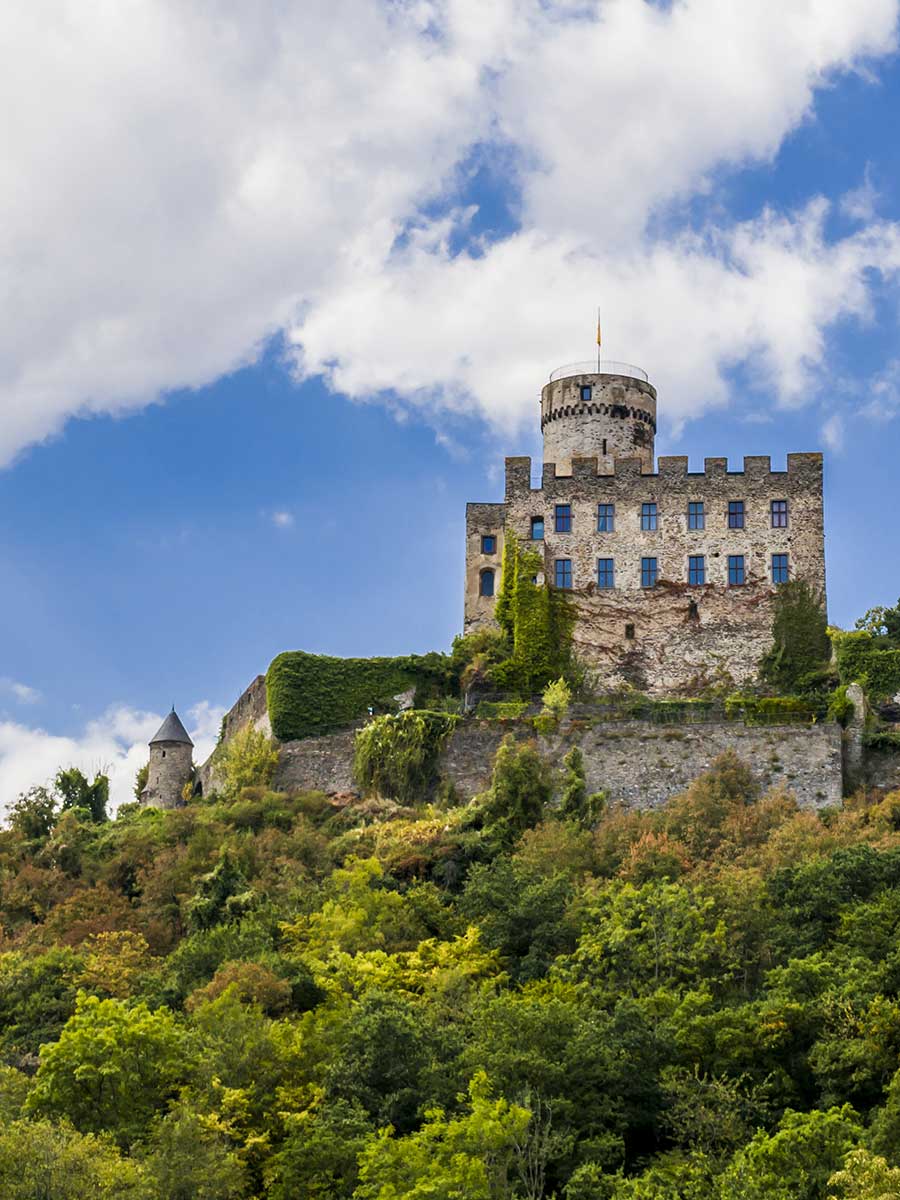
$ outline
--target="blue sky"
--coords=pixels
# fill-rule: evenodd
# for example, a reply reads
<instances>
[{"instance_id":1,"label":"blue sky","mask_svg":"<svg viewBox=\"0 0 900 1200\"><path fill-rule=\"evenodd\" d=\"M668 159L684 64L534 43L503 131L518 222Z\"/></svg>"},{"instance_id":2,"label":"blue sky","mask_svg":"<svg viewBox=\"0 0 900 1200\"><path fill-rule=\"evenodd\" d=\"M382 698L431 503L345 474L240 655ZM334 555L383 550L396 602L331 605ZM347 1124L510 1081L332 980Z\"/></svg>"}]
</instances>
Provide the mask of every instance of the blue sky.
<instances>
[{"instance_id":1,"label":"blue sky","mask_svg":"<svg viewBox=\"0 0 900 1200\"><path fill-rule=\"evenodd\" d=\"M642 364L659 388L659 452L731 458L825 449L829 615L840 625L900 593L895 505L900 391L897 272L900 267L900 67L895 46L897 4L864 0L852 14L809 0L786 22L782 6L701 0L661 7L625 0L595 5L499 3L491 18L469 0L390 6L349 0L291 15L281 5L223 6L241 49L202 16L161 0L136 5L135 29L79 9L48 50L42 25L60 4L47 0L32 14L4 15L7 54L27 58L45 85L9 138L16 182L2 203L4 259L12 268L0 390L0 627L6 630L0 674L0 803L65 759L114 769L119 800L155 721L174 702L207 748L222 710L284 648L359 656L447 648L461 624L465 501L500 499L503 455L538 452L539 389L553 366L591 354L594 308L602 304L606 353ZM308 77L333 40L356 66L348 81Z\"/></svg>"}]
</instances>

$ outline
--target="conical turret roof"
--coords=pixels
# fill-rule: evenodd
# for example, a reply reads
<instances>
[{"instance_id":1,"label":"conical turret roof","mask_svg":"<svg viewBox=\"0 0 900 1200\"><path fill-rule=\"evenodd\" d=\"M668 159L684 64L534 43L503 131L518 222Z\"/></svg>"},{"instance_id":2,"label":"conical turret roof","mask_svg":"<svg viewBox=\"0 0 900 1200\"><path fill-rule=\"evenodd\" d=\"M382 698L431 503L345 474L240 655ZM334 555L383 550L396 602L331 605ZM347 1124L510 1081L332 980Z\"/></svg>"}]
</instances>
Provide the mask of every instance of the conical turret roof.
<instances>
[{"instance_id":1,"label":"conical turret roof","mask_svg":"<svg viewBox=\"0 0 900 1200\"><path fill-rule=\"evenodd\" d=\"M150 741L150 745L166 742L184 743L193 746L192 741L173 707L156 734Z\"/></svg>"}]
</instances>

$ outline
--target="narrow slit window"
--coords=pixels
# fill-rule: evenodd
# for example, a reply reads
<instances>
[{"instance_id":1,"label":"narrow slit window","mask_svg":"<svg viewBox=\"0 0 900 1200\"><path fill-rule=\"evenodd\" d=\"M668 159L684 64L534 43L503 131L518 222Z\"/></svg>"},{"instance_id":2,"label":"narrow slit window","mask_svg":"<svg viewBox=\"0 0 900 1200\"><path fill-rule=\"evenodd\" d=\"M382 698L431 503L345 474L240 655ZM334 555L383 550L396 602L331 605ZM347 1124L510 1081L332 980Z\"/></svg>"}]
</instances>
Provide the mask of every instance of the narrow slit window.
<instances>
[{"instance_id":1,"label":"narrow slit window","mask_svg":"<svg viewBox=\"0 0 900 1200\"><path fill-rule=\"evenodd\" d=\"M567 504L559 504L555 506L555 532L560 533L566 533L571 532L571 505Z\"/></svg>"},{"instance_id":2,"label":"narrow slit window","mask_svg":"<svg viewBox=\"0 0 900 1200\"><path fill-rule=\"evenodd\" d=\"M614 560L610 558L602 558L598 560L597 577L597 585L599 589L607 590L614 588Z\"/></svg>"},{"instance_id":3,"label":"narrow slit window","mask_svg":"<svg viewBox=\"0 0 900 1200\"><path fill-rule=\"evenodd\" d=\"M743 555L730 555L728 558L728 580L729 586L739 586L745 584L745 560Z\"/></svg>"},{"instance_id":4,"label":"narrow slit window","mask_svg":"<svg viewBox=\"0 0 900 1200\"><path fill-rule=\"evenodd\" d=\"M647 502L642 504L641 515L641 527L642 531L657 531L658 515L657 504L654 502Z\"/></svg>"},{"instance_id":5,"label":"narrow slit window","mask_svg":"<svg viewBox=\"0 0 900 1200\"><path fill-rule=\"evenodd\" d=\"M601 503L598 507L597 530L601 532L609 533L614 532L615 524L615 508L613 504Z\"/></svg>"},{"instance_id":6,"label":"narrow slit window","mask_svg":"<svg viewBox=\"0 0 900 1200\"><path fill-rule=\"evenodd\" d=\"M555 559L555 572L554 576L556 588L563 590L572 590L572 563L570 559Z\"/></svg>"},{"instance_id":7,"label":"narrow slit window","mask_svg":"<svg viewBox=\"0 0 900 1200\"><path fill-rule=\"evenodd\" d=\"M658 560L654 557L646 557L641 559L641 586L644 588L652 588L656 586L658 575Z\"/></svg>"}]
</instances>

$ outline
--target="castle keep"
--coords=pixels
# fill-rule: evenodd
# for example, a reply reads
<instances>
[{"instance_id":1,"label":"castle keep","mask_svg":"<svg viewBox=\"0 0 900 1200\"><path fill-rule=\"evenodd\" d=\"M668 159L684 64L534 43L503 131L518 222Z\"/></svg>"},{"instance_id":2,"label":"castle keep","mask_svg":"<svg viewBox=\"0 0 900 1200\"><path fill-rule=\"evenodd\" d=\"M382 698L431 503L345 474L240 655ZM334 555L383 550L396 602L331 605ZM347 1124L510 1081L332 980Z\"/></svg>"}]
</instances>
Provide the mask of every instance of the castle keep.
<instances>
[{"instance_id":1,"label":"castle keep","mask_svg":"<svg viewBox=\"0 0 900 1200\"><path fill-rule=\"evenodd\" d=\"M492 625L506 531L543 555L544 575L537 580L570 592L575 610L574 650L602 688L626 684L656 694L686 692L730 676L737 685L755 676L761 656L771 647L772 605L776 584L800 577L825 594L825 576L821 453L788 454L786 471L772 471L769 457L744 457L742 470L730 471L725 458L706 458L703 472L689 472L687 456L653 458L658 394L641 369L620 363L581 363L555 371L541 393L543 465L540 487L533 487L531 458L506 458L505 500L501 503L470 503L466 510L465 631Z\"/></svg>"}]
</instances>

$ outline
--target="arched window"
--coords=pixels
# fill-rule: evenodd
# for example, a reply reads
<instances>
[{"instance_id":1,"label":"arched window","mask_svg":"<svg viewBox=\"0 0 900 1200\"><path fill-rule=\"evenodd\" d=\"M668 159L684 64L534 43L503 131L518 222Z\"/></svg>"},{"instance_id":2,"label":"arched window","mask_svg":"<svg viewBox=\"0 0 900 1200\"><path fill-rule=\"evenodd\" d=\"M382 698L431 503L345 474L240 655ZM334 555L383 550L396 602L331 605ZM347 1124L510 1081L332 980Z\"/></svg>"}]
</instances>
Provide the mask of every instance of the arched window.
<instances>
[{"instance_id":1,"label":"arched window","mask_svg":"<svg viewBox=\"0 0 900 1200\"><path fill-rule=\"evenodd\" d=\"M493 597L495 588L495 573L493 569L486 569L480 572L480 595L484 597Z\"/></svg>"}]
</instances>

